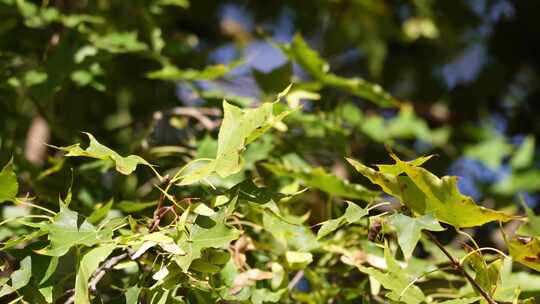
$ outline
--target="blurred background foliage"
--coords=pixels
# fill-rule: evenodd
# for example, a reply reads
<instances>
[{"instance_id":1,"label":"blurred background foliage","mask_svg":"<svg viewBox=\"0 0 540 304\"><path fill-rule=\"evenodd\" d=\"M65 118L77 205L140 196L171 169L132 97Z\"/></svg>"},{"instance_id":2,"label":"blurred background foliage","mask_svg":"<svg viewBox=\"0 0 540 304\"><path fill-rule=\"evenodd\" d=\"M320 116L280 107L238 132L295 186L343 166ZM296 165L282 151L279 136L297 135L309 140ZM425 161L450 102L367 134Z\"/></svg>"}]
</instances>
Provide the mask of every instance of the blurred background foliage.
<instances>
[{"instance_id":1,"label":"blurred background foliage","mask_svg":"<svg viewBox=\"0 0 540 304\"><path fill-rule=\"evenodd\" d=\"M121 152L161 153L163 146L180 146L169 152L184 160L194 153L197 139L204 133L211 133L214 125L197 125L176 107L217 107L223 97L242 106L271 96L293 82L296 92L289 102L305 104L302 114L291 118L293 132L288 132L285 147L317 165L332 167L344 155L358 155L369 163L381 161L384 142L411 157L425 152L437 153L437 172L459 175L462 190L478 199L494 196L511 201L515 193L523 192L529 204L536 204L540 173L535 167L535 137L540 130L539 118L538 43L533 13L539 6L533 1L454 1L450 3L424 0L410 1L206 1L165 0L145 1L50 1L2 0L0 30L1 159L5 162L12 156L32 175L41 167L55 165L52 151L39 145L44 142L59 145L76 142L82 131L89 131L103 142ZM350 86L352 76L379 84L401 103L398 107L381 108L369 100L370 94ZM312 59L302 47L316 50L321 57ZM327 74L342 78L328 80ZM306 127L294 133L296 125Z\"/></svg>"},{"instance_id":2,"label":"blurred background foliage","mask_svg":"<svg viewBox=\"0 0 540 304\"><path fill-rule=\"evenodd\" d=\"M338 177L367 185L344 163L343 156L352 156L368 164L387 162L386 145L409 159L430 152L438 155L429 166L438 175L450 174L459 176L459 190L490 207L518 210L520 195L526 204L539 213L540 170L536 139L540 132L540 40L540 30L536 20L540 2L499 0L455 1L412 0L408 1L351 0L313 1L113 0L78 1L62 0L0 0L0 164L5 164L13 156L22 192L39 198L51 208L56 208L59 193L65 193L72 180L75 203L83 214L89 215L98 203L105 203L114 196L120 211L132 210L134 202L152 202L160 194L152 188L151 172L144 171L125 177L111 171L106 161L82 162L61 158L58 151L42 143L63 146L85 141L84 130L123 155L135 153L170 173L194 158L214 157L222 98L243 107L275 99L275 94L294 83L286 101L289 106L304 106L286 119L287 131L264 136L246 149L244 170L228 178L211 180L215 187L229 188L248 177L264 179L270 173L283 178L272 180L273 186L285 193L297 192L299 184L322 190L305 194L298 199L308 203L289 207L295 215L311 210L310 224L318 223L333 214L326 203L336 197L362 199L365 189L354 191ZM206 187L176 188L177 195L203 197L210 194ZM2 240L12 231L0 228ZM496 243L498 239L486 237L481 242ZM259 167L261 161L272 163Z\"/></svg>"}]
</instances>

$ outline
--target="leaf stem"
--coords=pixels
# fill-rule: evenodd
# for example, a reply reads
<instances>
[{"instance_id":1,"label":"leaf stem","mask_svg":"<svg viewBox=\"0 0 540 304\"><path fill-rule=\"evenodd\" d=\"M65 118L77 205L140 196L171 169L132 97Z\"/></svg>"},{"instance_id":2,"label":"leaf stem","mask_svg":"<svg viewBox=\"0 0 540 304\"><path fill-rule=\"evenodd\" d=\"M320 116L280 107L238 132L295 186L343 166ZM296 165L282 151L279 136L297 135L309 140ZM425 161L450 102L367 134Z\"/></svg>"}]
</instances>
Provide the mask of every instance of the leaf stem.
<instances>
[{"instance_id":1,"label":"leaf stem","mask_svg":"<svg viewBox=\"0 0 540 304\"><path fill-rule=\"evenodd\" d=\"M457 259L452 256L433 234L429 232L424 230L423 232L448 258L454 269L458 270L473 287L473 288L477 290L484 299L490 304L497 304L487 292L483 290L481 286L468 274Z\"/></svg>"}]
</instances>

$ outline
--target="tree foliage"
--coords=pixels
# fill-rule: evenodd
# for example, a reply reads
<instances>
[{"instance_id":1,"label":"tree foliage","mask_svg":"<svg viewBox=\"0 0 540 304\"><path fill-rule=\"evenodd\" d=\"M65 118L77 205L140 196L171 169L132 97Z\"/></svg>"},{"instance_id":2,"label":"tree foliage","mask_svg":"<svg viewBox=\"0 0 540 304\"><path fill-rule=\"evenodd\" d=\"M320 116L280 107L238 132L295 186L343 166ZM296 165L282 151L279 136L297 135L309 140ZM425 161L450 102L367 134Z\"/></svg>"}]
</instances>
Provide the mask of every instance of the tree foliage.
<instances>
[{"instance_id":1,"label":"tree foliage","mask_svg":"<svg viewBox=\"0 0 540 304\"><path fill-rule=\"evenodd\" d=\"M482 4L386 1L259 2L243 6L235 2L171 0L133 1L54 1L0 0L0 302L5 303L412 303L533 303L540 295L540 207L534 194L540 190L537 149L538 113L529 103L537 93L537 62L521 48L515 28L526 29L535 4L486 1ZM522 61L510 61L500 36L513 40ZM488 56L492 64L475 67L465 57L476 52Z\"/></svg>"}]
</instances>

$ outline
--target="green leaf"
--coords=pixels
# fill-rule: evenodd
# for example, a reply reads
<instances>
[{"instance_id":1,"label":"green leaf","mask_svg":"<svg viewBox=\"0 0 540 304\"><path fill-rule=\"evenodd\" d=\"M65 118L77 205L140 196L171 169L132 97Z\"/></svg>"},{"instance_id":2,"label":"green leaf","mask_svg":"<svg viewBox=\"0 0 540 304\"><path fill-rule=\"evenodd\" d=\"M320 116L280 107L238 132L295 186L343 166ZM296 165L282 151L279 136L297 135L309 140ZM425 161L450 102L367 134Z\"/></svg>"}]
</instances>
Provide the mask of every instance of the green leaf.
<instances>
[{"instance_id":1,"label":"green leaf","mask_svg":"<svg viewBox=\"0 0 540 304\"><path fill-rule=\"evenodd\" d=\"M329 64L319 56L317 52L310 47L304 40L300 34L296 34L293 39L291 45L279 45L280 49L293 61L297 63L315 78L323 84L329 86L344 90L356 96L362 97L367 99L382 107L389 107L396 106L397 102L393 97L382 89L379 85L371 83L361 78L347 78L338 76L329 72Z\"/></svg>"},{"instance_id":2,"label":"green leaf","mask_svg":"<svg viewBox=\"0 0 540 304\"><path fill-rule=\"evenodd\" d=\"M19 269L11 273L10 277L9 277L11 281L11 285L5 284L1 287L0 292L0 297L2 297L18 290L28 284L32 276L32 260L30 255L21 260Z\"/></svg>"},{"instance_id":3,"label":"green leaf","mask_svg":"<svg viewBox=\"0 0 540 304\"><path fill-rule=\"evenodd\" d=\"M540 272L540 237L526 237L516 236L513 240L507 241L507 246L510 254L514 260L530 268Z\"/></svg>"},{"instance_id":4,"label":"green leaf","mask_svg":"<svg viewBox=\"0 0 540 304\"><path fill-rule=\"evenodd\" d=\"M430 129L427 122L417 117L411 104L402 104L399 113L396 117L386 121L385 125L382 130L378 130L380 134L382 132L388 134L392 138L415 139L424 141L439 146L447 143L450 132L449 128L444 127L436 129Z\"/></svg>"},{"instance_id":5,"label":"green leaf","mask_svg":"<svg viewBox=\"0 0 540 304\"><path fill-rule=\"evenodd\" d=\"M371 276L377 281L386 289L391 291L384 296L394 301L403 302L409 304L417 304L425 301L425 296L422 291L412 283L414 278L410 278L403 269L402 270L386 247L385 250L385 259L388 268L386 272L383 272L375 268L363 266L359 264L356 265L360 271Z\"/></svg>"},{"instance_id":6,"label":"green leaf","mask_svg":"<svg viewBox=\"0 0 540 304\"><path fill-rule=\"evenodd\" d=\"M307 266L307 264L309 264L313 261L313 257L311 253L307 252L291 251L286 251L285 256L286 260L290 265L299 264L303 266Z\"/></svg>"},{"instance_id":7,"label":"green leaf","mask_svg":"<svg viewBox=\"0 0 540 304\"><path fill-rule=\"evenodd\" d=\"M164 6L165 5L178 6L184 8L188 8L189 6L189 1L187 0L158 0L157 3Z\"/></svg>"},{"instance_id":8,"label":"green leaf","mask_svg":"<svg viewBox=\"0 0 540 304\"><path fill-rule=\"evenodd\" d=\"M258 128L260 128L270 120L273 114L273 103L266 103L255 109L247 109L243 110L224 101L223 103L224 115L223 121L218 136L218 149L216 159L216 171L222 178L240 171L241 161L240 153L245 147L246 139Z\"/></svg>"},{"instance_id":9,"label":"green leaf","mask_svg":"<svg viewBox=\"0 0 540 304\"><path fill-rule=\"evenodd\" d=\"M272 202L276 203L285 198L289 195L273 191L266 187L258 187L251 179L247 179L227 191L230 198L238 196L238 199L263 205Z\"/></svg>"},{"instance_id":10,"label":"green leaf","mask_svg":"<svg viewBox=\"0 0 540 304\"><path fill-rule=\"evenodd\" d=\"M535 169L515 171L513 172L505 178L495 184L493 188L494 192L505 195L513 195L514 193L523 191L528 192L535 192L540 190L540 170Z\"/></svg>"},{"instance_id":11,"label":"green leaf","mask_svg":"<svg viewBox=\"0 0 540 304\"><path fill-rule=\"evenodd\" d=\"M489 137L485 140L478 143L474 145L467 146L464 151L465 155L473 159L475 159L481 162L490 168L497 169L501 164L503 159L511 153L512 147L506 140L503 136L494 135Z\"/></svg>"},{"instance_id":12,"label":"green leaf","mask_svg":"<svg viewBox=\"0 0 540 304\"><path fill-rule=\"evenodd\" d=\"M340 217L323 222L321 227L317 233L317 238L318 240L322 238L331 233L340 227L346 224L351 224L355 223L368 214L368 210L362 208L355 204L351 202L347 202L347 207L345 213Z\"/></svg>"},{"instance_id":13,"label":"green leaf","mask_svg":"<svg viewBox=\"0 0 540 304\"><path fill-rule=\"evenodd\" d=\"M528 135L523 142L519 148L515 153L510 160L510 164L513 169L522 169L526 168L530 166L532 162L534 157L535 143L535 137L532 135Z\"/></svg>"},{"instance_id":14,"label":"green leaf","mask_svg":"<svg viewBox=\"0 0 540 304\"><path fill-rule=\"evenodd\" d=\"M457 177L453 176L438 177L418 165L429 158L407 162L402 161L392 154L396 164L391 166L387 165L377 171L353 159L347 159L355 169L368 178L371 182L380 186L383 191L399 199L401 203L405 205L421 215L431 213L440 221L459 228L479 226L492 221L508 221L516 218L515 216L476 205L473 199L460 193L457 187ZM407 176L397 175L403 171Z\"/></svg>"},{"instance_id":15,"label":"green leaf","mask_svg":"<svg viewBox=\"0 0 540 304\"><path fill-rule=\"evenodd\" d=\"M125 293L126 304L138 304L139 302L138 300L141 289L141 288L137 286L133 286L129 288L128 288Z\"/></svg>"},{"instance_id":16,"label":"green leaf","mask_svg":"<svg viewBox=\"0 0 540 304\"><path fill-rule=\"evenodd\" d=\"M59 260L59 258L57 257L50 257L49 260L48 264L47 262L47 267L44 273L39 282L40 285L44 284L55 272L57 268Z\"/></svg>"},{"instance_id":17,"label":"green leaf","mask_svg":"<svg viewBox=\"0 0 540 304\"><path fill-rule=\"evenodd\" d=\"M18 192L18 183L16 175L13 170L12 160L10 160L3 168L0 172L0 203L7 201L14 201Z\"/></svg>"},{"instance_id":18,"label":"green leaf","mask_svg":"<svg viewBox=\"0 0 540 304\"><path fill-rule=\"evenodd\" d=\"M277 176L288 176L302 181L304 185L321 190L333 196L354 199L361 199L366 201L370 201L376 196L377 192L369 190L358 184L353 184L334 175L325 171L322 167L314 168L310 168L308 167L300 169L293 168L289 166L278 164L271 164L267 163L263 166L268 169Z\"/></svg>"},{"instance_id":19,"label":"green leaf","mask_svg":"<svg viewBox=\"0 0 540 304\"><path fill-rule=\"evenodd\" d=\"M475 272L475 281L479 284L482 289L492 296L495 292L499 286L501 281L500 276L500 272L502 264L502 260L500 259L496 260L489 264L485 261L483 256L478 252L476 252L469 256L468 260L472 267Z\"/></svg>"},{"instance_id":20,"label":"green leaf","mask_svg":"<svg viewBox=\"0 0 540 304\"><path fill-rule=\"evenodd\" d=\"M536 292L540 291L540 275L529 272L513 272L513 258L505 258L500 272L501 284L501 288L498 288L494 295L494 299L501 302L512 301L516 298L516 290L524 292Z\"/></svg>"},{"instance_id":21,"label":"green leaf","mask_svg":"<svg viewBox=\"0 0 540 304\"><path fill-rule=\"evenodd\" d=\"M47 227L49 233L48 236L50 243L49 247L36 251L37 253L53 256L62 256L68 252L71 247L78 245L83 245L89 247L93 246L102 242L111 240L112 236L112 229L108 226L101 227L100 230L86 220L85 219L79 227L78 222L79 217L77 212L70 210L64 205L62 205L60 210L54 218L52 222Z\"/></svg>"},{"instance_id":22,"label":"green leaf","mask_svg":"<svg viewBox=\"0 0 540 304\"><path fill-rule=\"evenodd\" d=\"M155 206L159 202L155 201L142 202L128 201L122 201L115 205L120 209L120 210L126 213L132 213L136 212Z\"/></svg>"},{"instance_id":23,"label":"green leaf","mask_svg":"<svg viewBox=\"0 0 540 304\"><path fill-rule=\"evenodd\" d=\"M180 240L179 247L188 254L181 256L175 256L175 261L181 269L185 272L187 271L194 260L200 258L202 253L202 250L208 248L226 248L231 242L239 237L240 233L237 229L230 227L224 223L223 219L220 219L221 213L217 213L209 223L195 223L191 228L189 238L181 241Z\"/></svg>"},{"instance_id":24,"label":"green leaf","mask_svg":"<svg viewBox=\"0 0 540 304\"><path fill-rule=\"evenodd\" d=\"M522 205L526 213L527 217L527 222L526 222L519 227L518 232L519 234L540 237L540 217L539 215L535 215L534 211L526 205L526 203L522 201Z\"/></svg>"},{"instance_id":25,"label":"green leaf","mask_svg":"<svg viewBox=\"0 0 540 304\"><path fill-rule=\"evenodd\" d=\"M263 227L285 248L300 251L310 251L318 247L319 245L316 238L311 230L305 226L292 224L287 222L283 219L268 211L263 211Z\"/></svg>"},{"instance_id":26,"label":"green leaf","mask_svg":"<svg viewBox=\"0 0 540 304\"><path fill-rule=\"evenodd\" d=\"M145 165L150 167L159 178L160 176L150 163L139 156L135 155L130 155L126 157L122 157L116 152L98 142L91 133L82 132L87 135L90 141L89 146L84 150L81 148L79 143L65 147L56 147L59 149L66 152L65 156L72 157L87 157L105 160L110 160L115 163L117 171L125 175L131 174L139 164Z\"/></svg>"},{"instance_id":27,"label":"green leaf","mask_svg":"<svg viewBox=\"0 0 540 304\"><path fill-rule=\"evenodd\" d=\"M399 213L392 215L389 219L390 223L395 227L398 239L398 242L406 259L410 258L421 236L421 230L440 231L445 230L431 214L427 214L417 218L413 218Z\"/></svg>"},{"instance_id":28,"label":"green leaf","mask_svg":"<svg viewBox=\"0 0 540 304\"><path fill-rule=\"evenodd\" d=\"M287 293L287 289L283 288L276 291L272 291L268 289L266 289L260 288L262 289L257 289L253 290L251 297L251 302L254 304L261 304L266 302L275 303L279 302L283 294Z\"/></svg>"},{"instance_id":29,"label":"green leaf","mask_svg":"<svg viewBox=\"0 0 540 304\"><path fill-rule=\"evenodd\" d=\"M242 109L231 104L224 100L223 102L224 116L222 124L219 131L217 153L215 159L211 160L207 163L198 167L187 174L182 176L182 180L178 185L189 185L205 178L215 172L221 177L224 178L241 171L244 161L241 154L249 143L255 140L290 113L290 111L285 111L274 117L273 111L275 103L264 103L256 108ZM282 94L286 94L288 88Z\"/></svg>"},{"instance_id":30,"label":"green leaf","mask_svg":"<svg viewBox=\"0 0 540 304\"><path fill-rule=\"evenodd\" d=\"M200 215L209 216L209 217L215 215L216 213L215 211L203 203L197 203L193 208L193 212Z\"/></svg>"},{"instance_id":31,"label":"green leaf","mask_svg":"<svg viewBox=\"0 0 540 304\"><path fill-rule=\"evenodd\" d=\"M90 304L88 289L88 282L90 278L101 262L103 262L112 252L116 248L116 244L108 244L93 249L86 253L81 260L77 274L75 284L75 304Z\"/></svg>"},{"instance_id":32,"label":"green leaf","mask_svg":"<svg viewBox=\"0 0 540 304\"><path fill-rule=\"evenodd\" d=\"M95 47L105 50L111 53L117 53L138 52L143 51L148 49L147 45L139 41L137 37L138 36L137 32L111 32L104 35L99 35L95 33L90 35L89 39Z\"/></svg>"},{"instance_id":33,"label":"green leaf","mask_svg":"<svg viewBox=\"0 0 540 304\"><path fill-rule=\"evenodd\" d=\"M151 79L157 79L173 81L185 80L187 81L214 80L220 78L228 73L243 63L243 60L238 60L226 65L221 64L215 65L211 65L207 66L202 70L196 70L192 69L180 70L175 66L170 64L166 64L159 70L148 73L147 77Z\"/></svg>"},{"instance_id":34,"label":"green leaf","mask_svg":"<svg viewBox=\"0 0 540 304\"><path fill-rule=\"evenodd\" d=\"M94 210L90 216L88 216L87 221L93 224L97 223L107 216L107 215L111 208L114 200L110 199L106 204L101 206Z\"/></svg>"}]
</instances>

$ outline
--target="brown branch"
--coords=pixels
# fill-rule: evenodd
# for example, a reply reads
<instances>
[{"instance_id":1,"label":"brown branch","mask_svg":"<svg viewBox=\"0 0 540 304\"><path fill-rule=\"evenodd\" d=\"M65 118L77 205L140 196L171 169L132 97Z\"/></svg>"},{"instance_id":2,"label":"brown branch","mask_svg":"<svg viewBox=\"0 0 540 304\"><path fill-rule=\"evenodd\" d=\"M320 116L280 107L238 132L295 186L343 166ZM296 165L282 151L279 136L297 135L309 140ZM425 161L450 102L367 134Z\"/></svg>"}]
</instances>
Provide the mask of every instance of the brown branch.
<instances>
[{"instance_id":1,"label":"brown branch","mask_svg":"<svg viewBox=\"0 0 540 304\"><path fill-rule=\"evenodd\" d=\"M221 110L213 108L195 107L176 107L171 109L167 112L173 115L188 116L194 118L200 122L202 126L208 130L212 130L219 126L219 122L211 120L208 116L221 116ZM164 115L160 112L156 112L153 117L156 119L161 119Z\"/></svg>"},{"instance_id":2,"label":"brown branch","mask_svg":"<svg viewBox=\"0 0 540 304\"><path fill-rule=\"evenodd\" d=\"M453 268L461 273L465 278L480 294L489 304L497 304L487 292L483 290L481 286L468 274L459 261L450 254L446 249L438 240L434 235L427 231L422 231L446 256L450 261Z\"/></svg>"},{"instance_id":3,"label":"brown branch","mask_svg":"<svg viewBox=\"0 0 540 304\"><path fill-rule=\"evenodd\" d=\"M299 270L301 271L298 271L290 282L287 287L289 291L295 288L295 287L299 282L302 278L304 274L304 270Z\"/></svg>"},{"instance_id":4,"label":"brown branch","mask_svg":"<svg viewBox=\"0 0 540 304\"><path fill-rule=\"evenodd\" d=\"M113 257L109 259L98 268L94 273L88 284L89 288L91 292L96 292L96 287L100 280L102 279L106 272L128 256L128 253L123 253ZM66 294L73 294L66 300L65 304L70 304L74 303L75 299L75 289L71 289L66 292Z\"/></svg>"},{"instance_id":5,"label":"brown branch","mask_svg":"<svg viewBox=\"0 0 540 304\"><path fill-rule=\"evenodd\" d=\"M163 202L165 197L163 193L161 193L159 198L158 203L155 210L153 215L153 219L150 225L150 232L152 232L158 228L161 218L160 211L161 211Z\"/></svg>"},{"instance_id":6,"label":"brown branch","mask_svg":"<svg viewBox=\"0 0 540 304\"><path fill-rule=\"evenodd\" d=\"M116 256L109 259L101 266L97 269L89 283L90 290L94 292L96 291L96 287L99 282L103 277L105 275L106 271L110 269L127 257L128 257L128 253L123 253L121 254Z\"/></svg>"}]
</instances>

